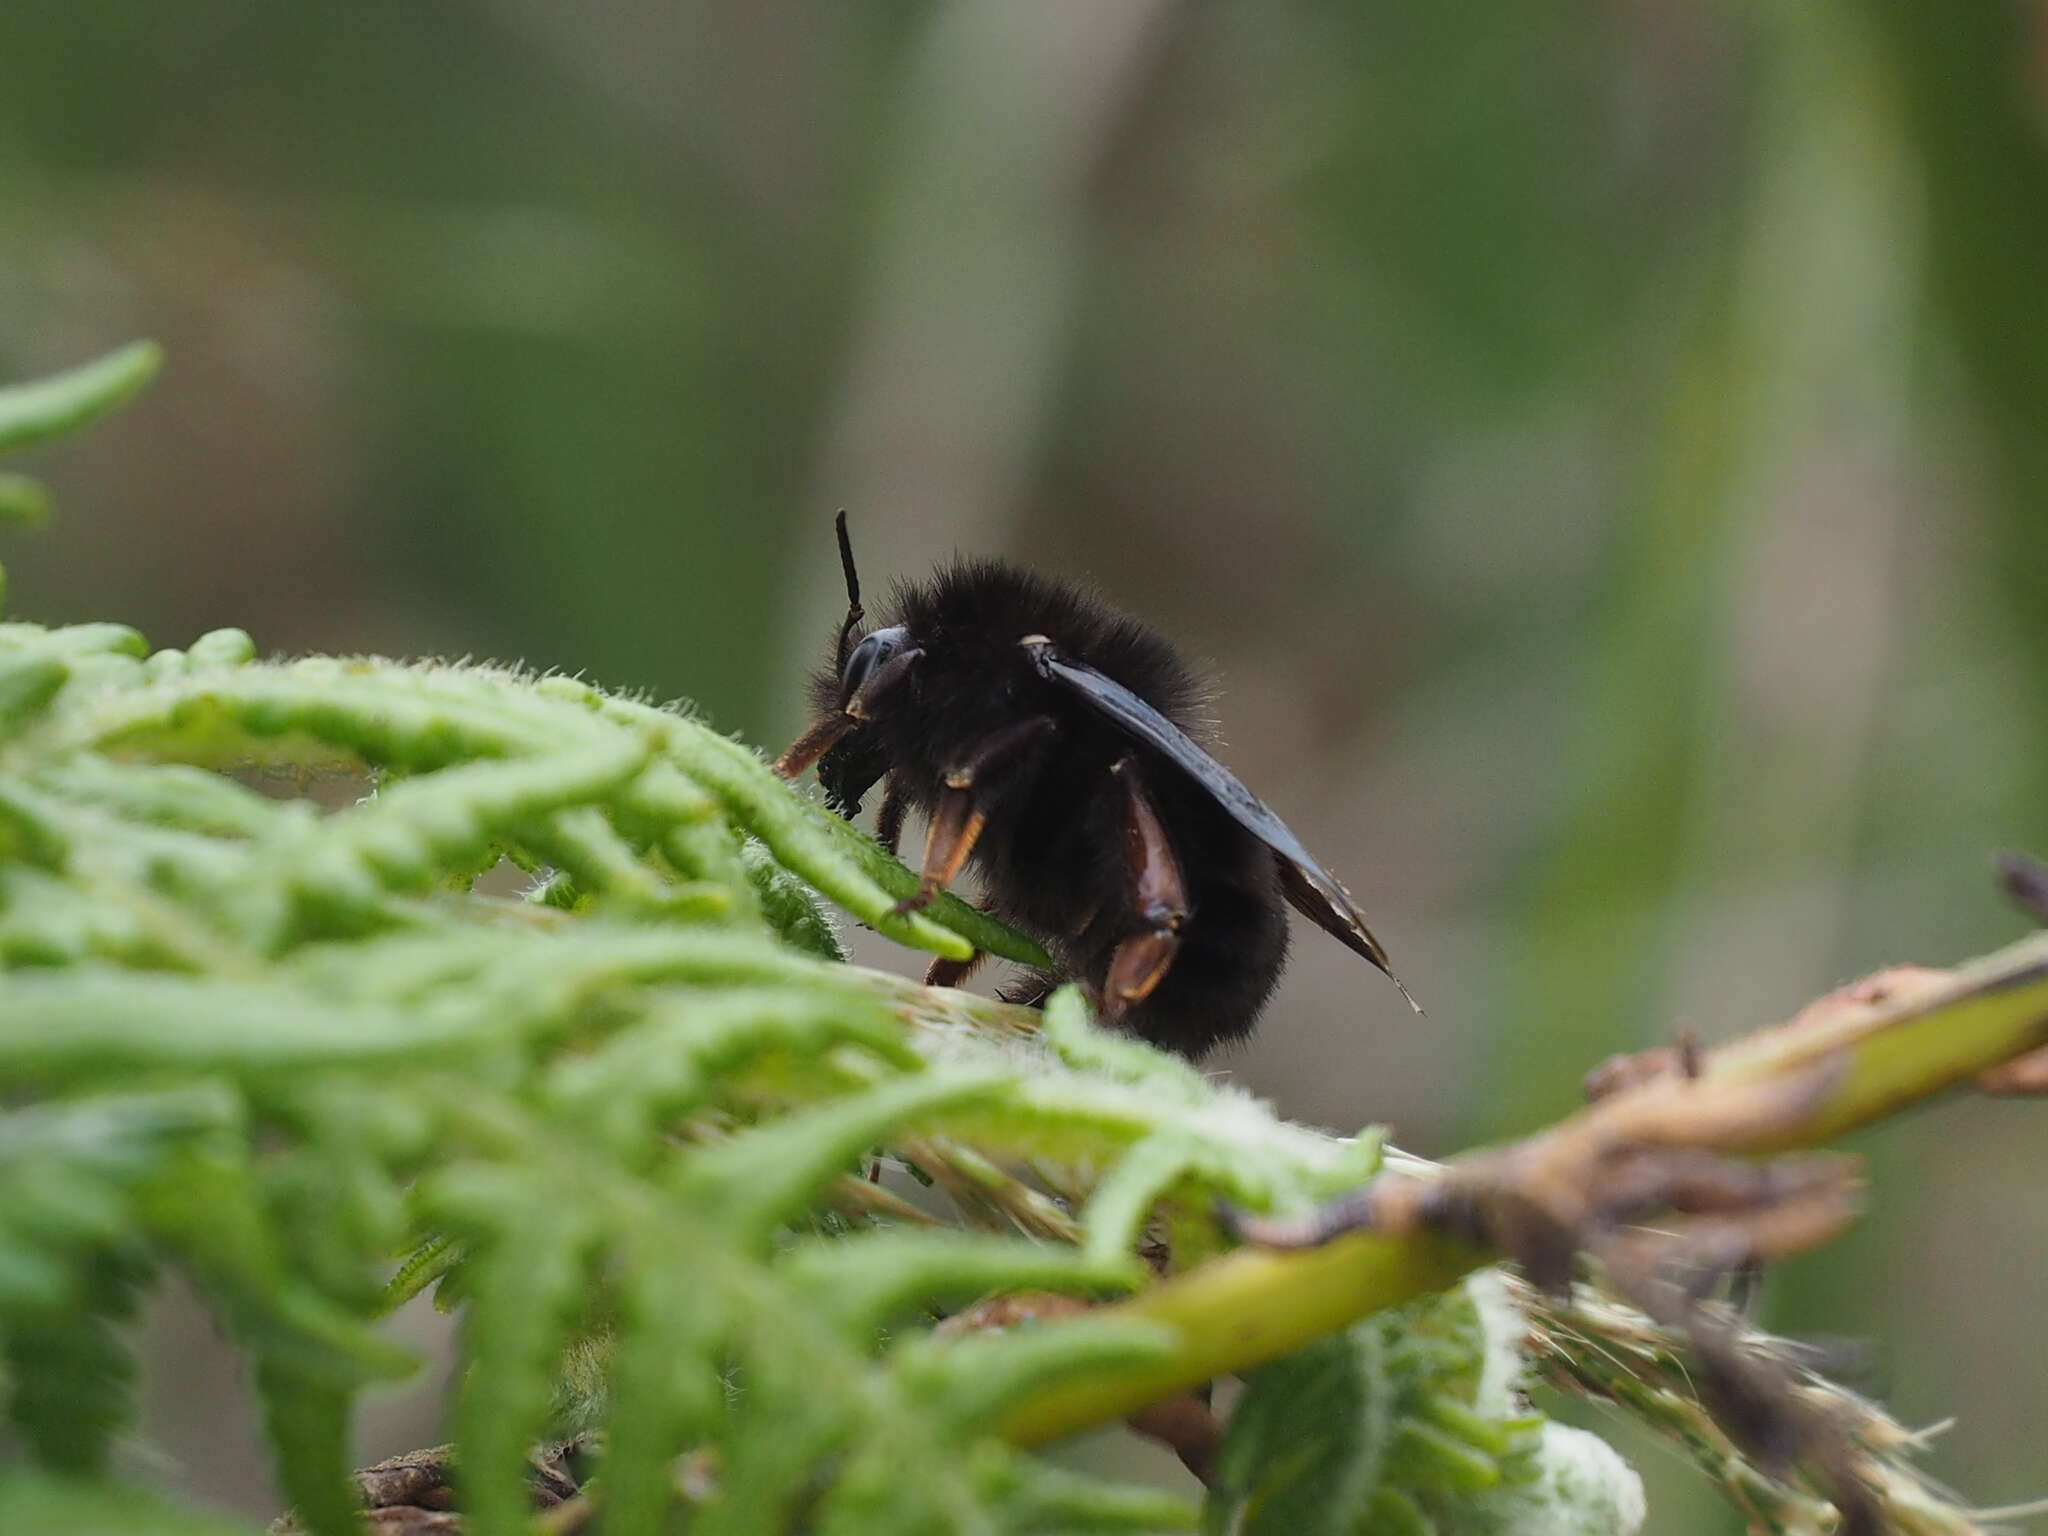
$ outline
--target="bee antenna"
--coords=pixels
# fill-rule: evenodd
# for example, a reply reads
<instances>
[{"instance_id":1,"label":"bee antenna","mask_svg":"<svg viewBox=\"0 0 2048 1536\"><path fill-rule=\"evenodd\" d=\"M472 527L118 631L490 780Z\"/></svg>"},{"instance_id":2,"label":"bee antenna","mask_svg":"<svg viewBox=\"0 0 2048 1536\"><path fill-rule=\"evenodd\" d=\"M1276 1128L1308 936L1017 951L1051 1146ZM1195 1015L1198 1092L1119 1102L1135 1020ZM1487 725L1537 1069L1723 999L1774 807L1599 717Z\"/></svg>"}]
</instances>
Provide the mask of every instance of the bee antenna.
<instances>
[{"instance_id":1,"label":"bee antenna","mask_svg":"<svg viewBox=\"0 0 2048 1536\"><path fill-rule=\"evenodd\" d=\"M859 580L849 534L846 509L840 509L836 515L835 528L849 604L847 613L839 634L834 668L843 675L851 635L865 617L861 603Z\"/></svg>"}]
</instances>

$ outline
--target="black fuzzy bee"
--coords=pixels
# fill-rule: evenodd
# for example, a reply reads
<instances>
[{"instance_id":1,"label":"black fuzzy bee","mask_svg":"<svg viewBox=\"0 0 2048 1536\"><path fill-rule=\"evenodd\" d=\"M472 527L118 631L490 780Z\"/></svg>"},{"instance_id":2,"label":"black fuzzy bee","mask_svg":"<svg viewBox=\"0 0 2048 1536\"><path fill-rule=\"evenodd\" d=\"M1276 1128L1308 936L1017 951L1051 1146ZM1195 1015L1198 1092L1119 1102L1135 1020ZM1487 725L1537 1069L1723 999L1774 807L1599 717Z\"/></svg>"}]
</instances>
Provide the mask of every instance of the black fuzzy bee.
<instances>
[{"instance_id":1,"label":"black fuzzy bee","mask_svg":"<svg viewBox=\"0 0 2048 1536\"><path fill-rule=\"evenodd\" d=\"M864 615L843 513L837 525L850 602L830 669L813 680L816 722L775 764L791 780L815 763L832 807L850 817L870 787L887 777L875 835L894 851L908 809L929 820L920 888L899 910L925 906L973 860L993 914L1038 940L1060 967L1017 992L1013 1000L1036 1001L1063 977L1083 981L1101 1014L1151 1042L1192 1058L1252 1030L1287 956L1286 902L1392 977L1386 956L1347 894L1278 818L1195 740L1203 691L1166 640L1087 593L995 560L960 561L898 591L893 622L852 641ZM957 983L967 968L939 962L931 979Z\"/></svg>"}]
</instances>

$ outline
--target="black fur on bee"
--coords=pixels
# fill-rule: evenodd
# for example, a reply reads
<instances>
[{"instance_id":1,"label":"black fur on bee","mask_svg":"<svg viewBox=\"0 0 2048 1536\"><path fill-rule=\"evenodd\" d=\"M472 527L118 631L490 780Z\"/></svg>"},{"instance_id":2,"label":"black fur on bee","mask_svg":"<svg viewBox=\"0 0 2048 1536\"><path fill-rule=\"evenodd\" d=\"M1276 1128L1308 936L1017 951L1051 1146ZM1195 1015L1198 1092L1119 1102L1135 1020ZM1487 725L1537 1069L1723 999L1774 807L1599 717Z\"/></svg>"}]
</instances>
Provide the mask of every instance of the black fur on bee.
<instances>
[{"instance_id":1,"label":"black fur on bee","mask_svg":"<svg viewBox=\"0 0 2048 1536\"><path fill-rule=\"evenodd\" d=\"M852 640L864 616L842 513L838 528L851 605L830 666L812 680L815 723L775 764L787 779L816 764L831 807L850 817L875 783L887 780L876 836L893 850L907 810L928 822L920 890L901 909L924 906L973 862L992 914L1037 939L1058 969L1010 990L1016 1000L1035 1001L1064 978L1082 981L1101 1015L1153 1043L1192 1058L1251 1032L1286 960L1288 903L1391 976L1386 956L1345 892L1284 825L1202 746L1204 690L1167 641L1084 590L995 560L961 560L897 589L888 622ZM940 963L934 976L957 981L961 969Z\"/></svg>"}]
</instances>

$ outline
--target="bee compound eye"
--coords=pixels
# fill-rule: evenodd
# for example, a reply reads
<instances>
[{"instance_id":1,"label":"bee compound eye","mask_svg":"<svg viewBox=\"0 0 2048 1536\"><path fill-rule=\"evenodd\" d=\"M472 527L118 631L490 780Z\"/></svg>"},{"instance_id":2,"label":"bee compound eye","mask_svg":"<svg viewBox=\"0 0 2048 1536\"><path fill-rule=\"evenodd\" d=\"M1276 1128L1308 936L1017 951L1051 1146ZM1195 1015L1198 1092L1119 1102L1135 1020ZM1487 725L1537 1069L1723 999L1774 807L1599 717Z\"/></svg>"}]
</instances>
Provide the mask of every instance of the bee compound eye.
<instances>
[{"instance_id":1,"label":"bee compound eye","mask_svg":"<svg viewBox=\"0 0 2048 1536\"><path fill-rule=\"evenodd\" d=\"M840 701L842 706L854 696L879 666L904 649L909 643L909 632L904 626L893 626L870 633L861 639L849 655L840 679Z\"/></svg>"}]
</instances>

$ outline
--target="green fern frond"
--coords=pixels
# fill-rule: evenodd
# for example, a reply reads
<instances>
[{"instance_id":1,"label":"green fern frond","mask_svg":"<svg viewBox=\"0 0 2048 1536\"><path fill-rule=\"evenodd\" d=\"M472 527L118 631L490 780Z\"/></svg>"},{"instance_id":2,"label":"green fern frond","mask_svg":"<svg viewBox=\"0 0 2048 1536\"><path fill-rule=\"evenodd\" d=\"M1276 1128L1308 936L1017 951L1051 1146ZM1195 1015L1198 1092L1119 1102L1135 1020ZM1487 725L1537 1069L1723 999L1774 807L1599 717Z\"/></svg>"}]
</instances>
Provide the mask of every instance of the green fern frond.
<instances>
[{"instance_id":1,"label":"green fern frond","mask_svg":"<svg viewBox=\"0 0 2048 1536\"><path fill-rule=\"evenodd\" d=\"M467 1309L456 1423L465 1510L482 1536L524 1528L526 1447L562 1415L612 1426L601 1481L622 1531L658 1531L678 1504L675 1457L715 1451L703 1529L809 1508L825 1524L884 1508L900 1528L1029 1529L1052 1518L1185 1524L1185 1506L1049 1481L986 1434L1005 1406L1054 1376L1117 1372L1171 1349L1170 1331L1082 1324L934 1344L920 1320L984 1290L1028 1285L1102 1296L1141 1282L1130 1250L1156 1221L1189 1260L1217 1242L1208 1207L1218 1192L1262 1209L1300 1206L1366 1170L1375 1151L1294 1130L1177 1062L1093 1028L1072 994L1054 1000L1041 1039L1007 1010L843 966L814 889L940 954L984 944L1033 961L1036 949L954 903L908 923L885 915L915 877L697 722L519 672L368 661L260 663L227 641L146 659L112 629L80 637L12 625L0 640L61 670L0 751L8 859L0 864L0 1084L84 1107L150 1079L212 1096L210 1118L176 1151L159 1149L109 1229L188 1270L254 1357L282 1475L310 1529L340 1532L348 1505L340 1460L352 1393L409 1365L366 1330L391 1301L436 1280ZM969 1198L1040 1233L1073 1228L1049 1195L1095 1192L1085 1255L969 1235L891 1232L790 1244L847 1172L909 1129ZM327 814L243 789L220 770L362 778L370 796ZM542 903L478 895L469 884L503 859L534 872ZM564 1402L567 1361L598 1343L597 1397ZM70 1412L77 1445L103 1446L119 1416ZM883 1494L865 1479L913 1466L912 1491ZM877 1354L884 1322L911 1330ZM56 1293L83 1296L74 1264Z\"/></svg>"},{"instance_id":2,"label":"green fern frond","mask_svg":"<svg viewBox=\"0 0 2048 1536\"><path fill-rule=\"evenodd\" d=\"M1047 1290L1114 1294L1134 1289L1142 1282L1143 1268L1126 1254L1100 1260L1069 1249L1016 1240L993 1240L956 1231L874 1231L797 1246L780 1262L781 1274L822 1314L834 1318L849 1338L857 1341L917 1308L957 1306L997 1292Z\"/></svg>"},{"instance_id":3,"label":"green fern frond","mask_svg":"<svg viewBox=\"0 0 2048 1536\"><path fill-rule=\"evenodd\" d=\"M476 1536L527 1531L529 1447L550 1428L601 1429L590 1499L612 1536L763 1531L1018 1532L1189 1529L1188 1501L1057 1473L995 1433L1006 1411L1048 1382L1121 1378L1178 1348L1175 1327L1097 1319L940 1338L934 1316L990 1291L1039 1288L1095 1300L1147 1285L1140 1241L1179 1269L1222 1243L1210 1212L1218 1194L1259 1209L1301 1209L1377 1166L1377 1138L1340 1141L1277 1122L1263 1106L1138 1043L1095 1029L1077 992L1057 994L1043 1016L846 965L824 902L919 950L1047 964L1039 947L953 897L899 917L916 875L772 773L757 754L687 714L510 668L323 658L263 662L239 629L153 653L131 629L0 624L0 1308L9 1413L37 1473L0 1475L0 1529L206 1534L223 1529L100 1480L135 1396L124 1321L162 1270L185 1273L251 1362L280 1481L319 1536L355 1530L347 1430L359 1391L418 1368L376 1330L392 1305L428 1287L465 1313L454 1419L462 1509ZM1346 1464L1346 1505L1423 1508L1482 1476L1513 1482L1504 1414L1477 1404L1462 1333L1408 1318L1330 1344L1353 1389L1339 1406L1379 1459ZM155 362L140 351L29 393L0 393L0 450L83 418L137 386ZM928 1212L859 1177L879 1146L937 1177ZM341 808L257 792L343 776ZM1286 1373L1253 1382L1251 1405L1295 1400ZM525 895L488 894L478 877L514 869Z\"/></svg>"},{"instance_id":4,"label":"green fern frond","mask_svg":"<svg viewBox=\"0 0 2048 1536\"><path fill-rule=\"evenodd\" d=\"M64 436L125 404L154 378L162 363L162 350L151 342L134 342L94 361L42 380L0 388L0 456L38 442Z\"/></svg>"}]
</instances>

